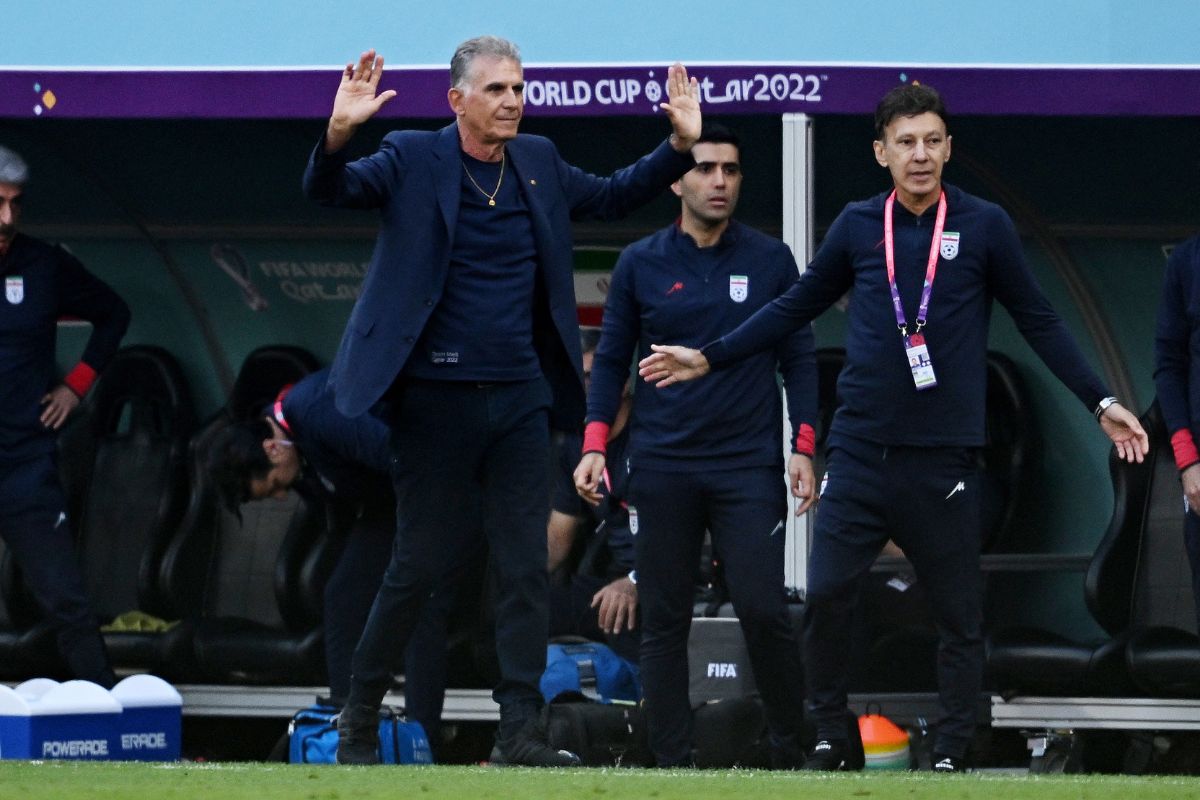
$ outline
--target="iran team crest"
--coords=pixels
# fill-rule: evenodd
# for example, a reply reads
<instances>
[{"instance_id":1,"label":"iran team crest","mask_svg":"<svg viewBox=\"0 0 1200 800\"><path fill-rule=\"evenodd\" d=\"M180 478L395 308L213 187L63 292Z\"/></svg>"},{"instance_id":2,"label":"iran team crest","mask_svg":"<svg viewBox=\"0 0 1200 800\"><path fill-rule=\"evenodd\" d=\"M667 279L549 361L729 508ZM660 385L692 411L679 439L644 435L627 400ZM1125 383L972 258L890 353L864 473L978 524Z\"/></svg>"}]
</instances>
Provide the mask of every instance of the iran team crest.
<instances>
[{"instance_id":1,"label":"iran team crest","mask_svg":"<svg viewBox=\"0 0 1200 800\"><path fill-rule=\"evenodd\" d=\"M18 304L23 301L24 295L23 277L20 276L6 277L6 299L11 304Z\"/></svg>"},{"instance_id":2,"label":"iran team crest","mask_svg":"<svg viewBox=\"0 0 1200 800\"><path fill-rule=\"evenodd\" d=\"M629 526L631 535L637 535L639 531L638 513L635 507L629 505L628 510L628 514Z\"/></svg>"},{"instance_id":3,"label":"iran team crest","mask_svg":"<svg viewBox=\"0 0 1200 800\"><path fill-rule=\"evenodd\" d=\"M729 295L732 300L739 303L744 302L748 296L748 276L742 275L730 275Z\"/></svg>"},{"instance_id":4,"label":"iran team crest","mask_svg":"<svg viewBox=\"0 0 1200 800\"><path fill-rule=\"evenodd\" d=\"M940 253L943 258L947 260L952 260L958 255L960 234L957 232L951 232L947 231L942 233L940 248Z\"/></svg>"}]
</instances>

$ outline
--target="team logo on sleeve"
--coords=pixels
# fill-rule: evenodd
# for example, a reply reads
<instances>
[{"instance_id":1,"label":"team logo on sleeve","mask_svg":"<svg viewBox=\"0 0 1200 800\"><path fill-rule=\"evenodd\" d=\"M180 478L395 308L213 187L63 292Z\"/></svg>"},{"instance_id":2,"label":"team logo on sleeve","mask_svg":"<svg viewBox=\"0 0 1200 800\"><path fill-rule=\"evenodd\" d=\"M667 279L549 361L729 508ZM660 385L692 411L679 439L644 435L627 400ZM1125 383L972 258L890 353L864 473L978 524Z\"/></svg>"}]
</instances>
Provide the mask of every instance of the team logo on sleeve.
<instances>
[{"instance_id":1,"label":"team logo on sleeve","mask_svg":"<svg viewBox=\"0 0 1200 800\"><path fill-rule=\"evenodd\" d=\"M941 256L947 260L952 260L958 255L960 235L959 232L944 231L941 236L940 251Z\"/></svg>"},{"instance_id":2,"label":"team logo on sleeve","mask_svg":"<svg viewBox=\"0 0 1200 800\"><path fill-rule=\"evenodd\" d=\"M24 293L23 277L20 276L6 277L6 299L11 304L19 304L23 301Z\"/></svg>"},{"instance_id":3,"label":"team logo on sleeve","mask_svg":"<svg viewBox=\"0 0 1200 800\"><path fill-rule=\"evenodd\" d=\"M730 275L729 295L732 300L739 303L744 302L748 296L748 276L742 275Z\"/></svg>"}]
</instances>

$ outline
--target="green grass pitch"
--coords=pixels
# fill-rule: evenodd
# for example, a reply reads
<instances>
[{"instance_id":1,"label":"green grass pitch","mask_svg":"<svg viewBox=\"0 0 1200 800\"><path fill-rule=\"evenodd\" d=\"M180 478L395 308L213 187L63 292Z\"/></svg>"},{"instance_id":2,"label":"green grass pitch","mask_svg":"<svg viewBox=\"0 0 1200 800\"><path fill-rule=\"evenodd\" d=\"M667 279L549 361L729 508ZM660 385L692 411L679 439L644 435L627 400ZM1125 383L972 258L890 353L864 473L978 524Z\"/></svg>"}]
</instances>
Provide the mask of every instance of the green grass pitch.
<instances>
[{"instance_id":1,"label":"green grass pitch","mask_svg":"<svg viewBox=\"0 0 1200 800\"><path fill-rule=\"evenodd\" d=\"M560 798L574 800L682 800L786 798L790 800L921 800L928 798L939 800L1156 800L1160 798L1194 798L1200 796L1200 777L1022 776L981 773L953 776L912 773L870 773L842 774L776 773L744 770L686 771L611 769L544 770L446 766L426 767L340 767L251 763L203 764L70 763L5 762L0 763L0 798L16 800L127 800L134 798L167 800L368 800L372 798L436 800L471 800L475 798L529 800Z\"/></svg>"}]
</instances>

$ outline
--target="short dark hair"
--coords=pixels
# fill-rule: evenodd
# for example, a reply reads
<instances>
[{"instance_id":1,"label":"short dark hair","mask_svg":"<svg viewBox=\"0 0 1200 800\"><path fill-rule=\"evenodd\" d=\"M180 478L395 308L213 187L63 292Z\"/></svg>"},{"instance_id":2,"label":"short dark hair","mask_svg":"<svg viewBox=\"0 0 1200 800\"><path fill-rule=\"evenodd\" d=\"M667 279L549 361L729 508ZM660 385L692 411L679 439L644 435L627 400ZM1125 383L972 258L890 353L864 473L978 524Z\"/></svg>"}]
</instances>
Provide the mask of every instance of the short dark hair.
<instances>
[{"instance_id":1,"label":"short dark hair","mask_svg":"<svg viewBox=\"0 0 1200 800\"><path fill-rule=\"evenodd\" d=\"M939 93L932 87L916 83L906 83L892 88L879 102L875 111L875 127L876 139L880 141L884 139L886 127L897 117L911 117L930 112L939 116L948 129L949 124L947 110Z\"/></svg>"},{"instance_id":2,"label":"short dark hair","mask_svg":"<svg viewBox=\"0 0 1200 800\"><path fill-rule=\"evenodd\" d=\"M252 499L250 485L252 480L265 478L272 466L262 443L274 436L274 431L266 418L258 418L236 422L219 432L214 438L208 460L208 470L227 509L240 517L239 506Z\"/></svg>"},{"instance_id":3,"label":"short dark hair","mask_svg":"<svg viewBox=\"0 0 1200 800\"><path fill-rule=\"evenodd\" d=\"M740 140L737 134L731 129L719 123L713 122L703 122L699 138L695 142L700 143L729 144L737 148L740 153Z\"/></svg>"}]
</instances>

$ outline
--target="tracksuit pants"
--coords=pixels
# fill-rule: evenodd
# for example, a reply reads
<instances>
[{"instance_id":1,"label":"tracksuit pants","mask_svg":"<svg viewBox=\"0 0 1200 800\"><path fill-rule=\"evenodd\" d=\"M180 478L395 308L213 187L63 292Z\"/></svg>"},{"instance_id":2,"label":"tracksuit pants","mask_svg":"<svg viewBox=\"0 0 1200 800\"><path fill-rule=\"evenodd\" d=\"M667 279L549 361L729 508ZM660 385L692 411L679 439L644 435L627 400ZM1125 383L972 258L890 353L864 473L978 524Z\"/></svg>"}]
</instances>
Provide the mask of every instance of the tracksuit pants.
<instances>
[{"instance_id":1,"label":"tracksuit pants","mask_svg":"<svg viewBox=\"0 0 1200 800\"><path fill-rule=\"evenodd\" d=\"M828 452L826 481L818 507L808 571L804 642L805 663L809 698L820 738L844 741L851 620L864 576L889 537L903 549L930 601L939 638L937 670L941 715L933 750L939 754L963 757L973 736L984 663L980 561L981 505L978 452L974 447L890 447L843 436Z\"/></svg>"},{"instance_id":2,"label":"tracksuit pants","mask_svg":"<svg viewBox=\"0 0 1200 800\"><path fill-rule=\"evenodd\" d=\"M72 533L65 514L66 504L53 457L48 454L15 463L0 463L0 534L20 569L25 583L56 630L58 649L72 675L111 688L116 682L98 626L98 621L85 588Z\"/></svg>"},{"instance_id":3,"label":"tracksuit pants","mask_svg":"<svg viewBox=\"0 0 1200 800\"><path fill-rule=\"evenodd\" d=\"M770 734L784 742L798 733L804 713L798 650L787 615L784 581L784 517L787 507L782 471L774 467L686 472L656 471L635 467L630 478L631 529L634 533L642 630L640 660L650 745L660 766L685 765L692 761L692 713L689 697L687 643L693 611L696 578L705 531L710 531L716 557L721 561L734 609L741 623L758 689L764 701Z\"/></svg>"},{"instance_id":4,"label":"tracksuit pants","mask_svg":"<svg viewBox=\"0 0 1200 800\"><path fill-rule=\"evenodd\" d=\"M500 739L507 739L540 710L542 700L538 686L545 667L548 624L547 532L550 451L549 410L551 395L545 379L493 384L401 379L391 394L391 445L398 520L391 558L353 658L350 703L377 707L392 682L391 670L411 638L425 602L441 587L441 578L478 554L485 536L498 589L495 606L497 651L501 678L492 695L501 708Z\"/></svg>"}]
</instances>

